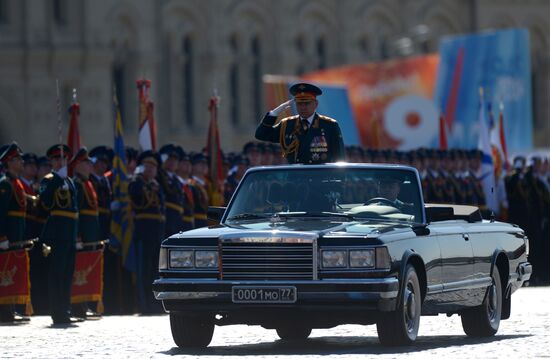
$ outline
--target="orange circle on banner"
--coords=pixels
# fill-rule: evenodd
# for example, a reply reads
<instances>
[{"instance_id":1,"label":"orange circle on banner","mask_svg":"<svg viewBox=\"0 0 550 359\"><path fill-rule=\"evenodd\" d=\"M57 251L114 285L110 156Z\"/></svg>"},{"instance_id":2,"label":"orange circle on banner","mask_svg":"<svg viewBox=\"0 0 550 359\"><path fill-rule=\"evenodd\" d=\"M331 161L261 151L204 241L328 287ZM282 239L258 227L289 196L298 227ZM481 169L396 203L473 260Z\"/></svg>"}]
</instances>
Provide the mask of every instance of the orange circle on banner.
<instances>
[{"instance_id":1,"label":"orange circle on banner","mask_svg":"<svg viewBox=\"0 0 550 359\"><path fill-rule=\"evenodd\" d=\"M410 127L416 127L419 125L420 125L421 120L420 115L416 112L408 112L405 117L407 125Z\"/></svg>"}]
</instances>

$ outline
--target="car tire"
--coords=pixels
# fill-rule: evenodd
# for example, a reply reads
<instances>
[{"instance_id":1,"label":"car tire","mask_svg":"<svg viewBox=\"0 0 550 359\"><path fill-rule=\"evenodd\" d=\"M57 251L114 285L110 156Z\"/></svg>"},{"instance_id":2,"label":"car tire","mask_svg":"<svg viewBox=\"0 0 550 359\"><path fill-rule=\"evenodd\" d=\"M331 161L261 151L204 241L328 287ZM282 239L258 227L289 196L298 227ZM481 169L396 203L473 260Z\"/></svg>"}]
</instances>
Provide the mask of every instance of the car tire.
<instances>
[{"instance_id":1,"label":"car tire","mask_svg":"<svg viewBox=\"0 0 550 359\"><path fill-rule=\"evenodd\" d=\"M377 321L377 330L379 339L381 344L389 346L397 346L408 345L414 342L417 336L420 322L422 296L418 276L414 267L408 263L403 280L403 286L398 297L397 309Z\"/></svg>"},{"instance_id":2,"label":"car tire","mask_svg":"<svg viewBox=\"0 0 550 359\"><path fill-rule=\"evenodd\" d=\"M212 339L214 330L214 323L212 319L206 316L188 316L176 313L169 313L172 336L174 341L179 348L206 348L210 343Z\"/></svg>"},{"instance_id":3,"label":"car tire","mask_svg":"<svg viewBox=\"0 0 550 359\"><path fill-rule=\"evenodd\" d=\"M503 303L502 287L499 270L495 265L492 275L492 281L491 285L488 289L482 305L472 308L467 309L461 313L461 319L464 332L471 337L489 337L495 335L499 327L502 311L502 301Z\"/></svg>"},{"instance_id":4,"label":"car tire","mask_svg":"<svg viewBox=\"0 0 550 359\"><path fill-rule=\"evenodd\" d=\"M308 338L312 331L311 328L299 325L290 325L286 326L282 326L276 329L277 334L281 340L292 341L304 340Z\"/></svg>"}]
</instances>

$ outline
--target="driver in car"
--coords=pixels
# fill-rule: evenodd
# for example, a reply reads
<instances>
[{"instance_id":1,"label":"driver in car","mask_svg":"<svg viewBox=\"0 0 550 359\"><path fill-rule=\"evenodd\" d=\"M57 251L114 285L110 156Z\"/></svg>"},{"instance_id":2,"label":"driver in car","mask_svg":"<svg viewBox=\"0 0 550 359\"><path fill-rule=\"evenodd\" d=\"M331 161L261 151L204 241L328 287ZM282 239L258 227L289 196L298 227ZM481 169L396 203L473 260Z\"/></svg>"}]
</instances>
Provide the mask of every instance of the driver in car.
<instances>
[{"instance_id":1,"label":"driver in car","mask_svg":"<svg viewBox=\"0 0 550 359\"><path fill-rule=\"evenodd\" d=\"M413 214L413 204L404 202L398 199L399 194L401 189L401 184L402 180L394 176L384 175L379 178L378 185L378 195L379 203L384 204L390 205L400 210L402 213ZM374 198L371 202L377 203Z\"/></svg>"}]
</instances>

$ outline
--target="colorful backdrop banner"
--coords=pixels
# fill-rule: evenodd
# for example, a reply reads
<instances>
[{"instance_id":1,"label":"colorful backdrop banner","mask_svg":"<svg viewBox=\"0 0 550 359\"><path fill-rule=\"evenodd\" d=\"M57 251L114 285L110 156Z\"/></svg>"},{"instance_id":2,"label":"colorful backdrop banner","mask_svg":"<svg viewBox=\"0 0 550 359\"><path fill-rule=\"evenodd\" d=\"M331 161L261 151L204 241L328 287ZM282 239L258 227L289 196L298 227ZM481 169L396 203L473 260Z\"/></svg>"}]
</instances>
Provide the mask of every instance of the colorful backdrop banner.
<instances>
[{"instance_id":1,"label":"colorful backdrop banner","mask_svg":"<svg viewBox=\"0 0 550 359\"><path fill-rule=\"evenodd\" d=\"M478 109L479 101L479 88L484 87L486 102L493 104L492 108L498 111L499 103L504 103L503 120L507 146L512 151L523 150L532 148L532 119L531 78L528 31L524 29L509 29L469 35L447 37L441 41L439 50L440 62L434 101L443 109L449 130L449 147L475 148L478 144L479 132ZM432 145L437 147L437 139L433 139Z\"/></svg>"},{"instance_id":2,"label":"colorful backdrop banner","mask_svg":"<svg viewBox=\"0 0 550 359\"><path fill-rule=\"evenodd\" d=\"M439 112L432 100L436 79L438 60L438 55L429 55L382 62L347 66L306 74L301 78L315 83L339 85L347 88L351 105L355 126L341 126L345 138L355 136L363 146L374 148L389 148L410 149L427 145L438 135L438 120ZM328 96L323 95L321 105ZM346 145L353 144L345 140Z\"/></svg>"}]
</instances>

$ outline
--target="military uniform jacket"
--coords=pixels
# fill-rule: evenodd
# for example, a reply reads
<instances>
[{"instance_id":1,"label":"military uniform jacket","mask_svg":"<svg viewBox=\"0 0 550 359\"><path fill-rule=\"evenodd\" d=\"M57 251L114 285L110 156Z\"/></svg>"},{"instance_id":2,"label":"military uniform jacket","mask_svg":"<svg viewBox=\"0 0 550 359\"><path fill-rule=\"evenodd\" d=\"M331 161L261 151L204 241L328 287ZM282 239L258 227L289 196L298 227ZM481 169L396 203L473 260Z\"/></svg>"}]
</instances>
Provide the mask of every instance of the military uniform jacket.
<instances>
[{"instance_id":1,"label":"military uniform jacket","mask_svg":"<svg viewBox=\"0 0 550 359\"><path fill-rule=\"evenodd\" d=\"M165 219L164 212L165 208L164 201L164 195L160 186L156 181L152 182L146 183L142 175L137 175L130 183L128 189L132 207L135 214L136 224L140 221L144 220L164 223Z\"/></svg>"},{"instance_id":2,"label":"military uniform jacket","mask_svg":"<svg viewBox=\"0 0 550 359\"><path fill-rule=\"evenodd\" d=\"M39 237L43 226L46 221L48 213L40 204L39 198L37 195L34 184L27 183L24 179L21 179L25 192L27 195L26 231L26 238L31 239Z\"/></svg>"},{"instance_id":3,"label":"military uniform jacket","mask_svg":"<svg viewBox=\"0 0 550 359\"><path fill-rule=\"evenodd\" d=\"M106 238L100 238L99 230L98 209L98 201L96 192L90 180L77 175L74 179L74 181L77 191L77 200L79 213L78 230L78 235L84 243L90 243L99 241Z\"/></svg>"},{"instance_id":4,"label":"military uniform jacket","mask_svg":"<svg viewBox=\"0 0 550 359\"><path fill-rule=\"evenodd\" d=\"M97 176L93 174L90 176L90 180L93 185L97 195L98 203L98 216L100 228L100 240L106 239L110 237L110 225L111 219L110 206L111 202L112 194L110 183L106 175L101 176Z\"/></svg>"},{"instance_id":5,"label":"military uniform jacket","mask_svg":"<svg viewBox=\"0 0 550 359\"><path fill-rule=\"evenodd\" d=\"M43 206L49 211L49 215L43 229L41 236L42 240L49 244L59 241L68 241L75 242L77 233L78 212L76 188L72 179L68 177L64 178L53 172L46 175L41 182L40 191L40 199Z\"/></svg>"},{"instance_id":6,"label":"military uniform jacket","mask_svg":"<svg viewBox=\"0 0 550 359\"><path fill-rule=\"evenodd\" d=\"M196 228L200 228L208 225L207 216L209 201L207 189L207 184L205 180L194 177L189 182L193 190L194 202L195 205L194 210L194 219Z\"/></svg>"},{"instance_id":7,"label":"military uniform jacket","mask_svg":"<svg viewBox=\"0 0 550 359\"><path fill-rule=\"evenodd\" d=\"M27 202L26 195L21 181L8 173L0 179L0 242L7 240L11 243L21 241L25 239L25 221Z\"/></svg>"},{"instance_id":8,"label":"military uniform jacket","mask_svg":"<svg viewBox=\"0 0 550 359\"><path fill-rule=\"evenodd\" d=\"M165 210L166 220L165 227L166 235L168 236L183 230L183 225L184 203L185 199L182 186L176 175L172 175L164 170L160 169L158 175L158 179L164 193L165 199L165 204L166 212Z\"/></svg>"},{"instance_id":9,"label":"military uniform jacket","mask_svg":"<svg viewBox=\"0 0 550 359\"><path fill-rule=\"evenodd\" d=\"M322 115L315 114L312 122L308 129L304 131L301 125L299 116L292 116L283 119L275 126L276 117L272 116L267 113L257 128L255 135L256 139L280 144L283 154L290 163L298 163L315 164L340 161L345 159L345 151L341 131L336 120Z\"/></svg>"}]
</instances>

